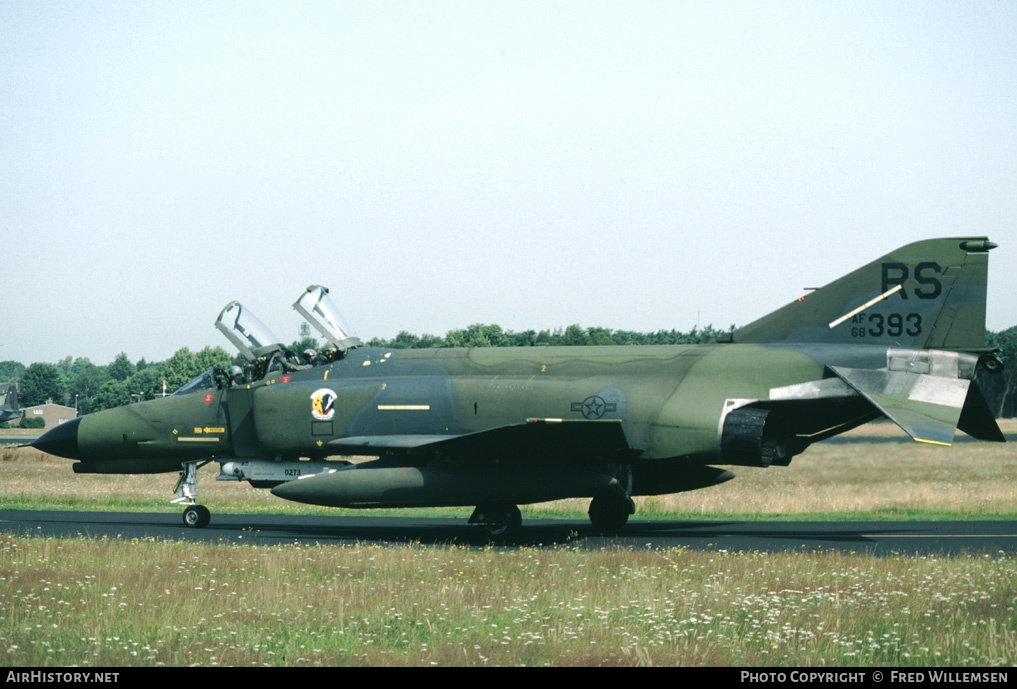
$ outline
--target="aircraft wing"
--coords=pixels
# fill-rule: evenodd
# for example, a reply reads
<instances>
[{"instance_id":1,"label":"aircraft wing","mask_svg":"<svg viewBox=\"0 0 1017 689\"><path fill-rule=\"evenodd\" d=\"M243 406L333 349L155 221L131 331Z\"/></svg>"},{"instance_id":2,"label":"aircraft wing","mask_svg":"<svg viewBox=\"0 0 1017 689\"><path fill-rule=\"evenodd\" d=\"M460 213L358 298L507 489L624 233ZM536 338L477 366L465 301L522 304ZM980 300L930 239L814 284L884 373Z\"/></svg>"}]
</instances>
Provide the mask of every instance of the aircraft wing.
<instances>
[{"instance_id":1,"label":"aircraft wing","mask_svg":"<svg viewBox=\"0 0 1017 689\"><path fill-rule=\"evenodd\" d=\"M530 418L525 422L462 435L381 435L348 437L330 441L327 446L336 452L353 455L399 457L401 461L412 459L414 463L425 463L435 458L460 458L514 461L553 460L565 463L575 460L584 464L625 461L639 455L641 451L630 448L619 420L571 420Z\"/></svg>"}]
</instances>

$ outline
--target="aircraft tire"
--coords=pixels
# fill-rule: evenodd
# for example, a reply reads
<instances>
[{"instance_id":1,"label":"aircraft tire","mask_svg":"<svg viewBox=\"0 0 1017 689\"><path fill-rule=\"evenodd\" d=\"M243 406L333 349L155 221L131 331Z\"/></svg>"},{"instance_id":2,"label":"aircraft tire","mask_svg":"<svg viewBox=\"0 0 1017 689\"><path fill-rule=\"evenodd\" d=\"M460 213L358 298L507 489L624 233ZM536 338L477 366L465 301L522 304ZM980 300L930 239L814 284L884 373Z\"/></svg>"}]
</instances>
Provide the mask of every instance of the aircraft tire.
<instances>
[{"instance_id":1,"label":"aircraft tire","mask_svg":"<svg viewBox=\"0 0 1017 689\"><path fill-rule=\"evenodd\" d=\"M517 505L508 505L503 508L505 513L504 518L497 521L482 524L483 531L490 540L504 540L512 538L518 534L521 528L521 513Z\"/></svg>"},{"instance_id":2,"label":"aircraft tire","mask_svg":"<svg viewBox=\"0 0 1017 689\"><path fill-rule=\"evenodd\" d=\"M608 491L596 496L591 502L588 514L593 527L606 534L614 534L621 530L627 522L630 514L634 513L634 504L631 499L621 491Z\"/></svg>"},{"instance_id":3,"label":"aircraft tire","mask_svg":"<svg viewBox=\"0 0 1017 689\"><path fill-rule=\"evenodd\" d=\"M204 528L209 524L211 516L209 509L202 505L193 505L186 507L183 513L183 521L184 525L190 528Z\"/></svg>"}]
</instances>

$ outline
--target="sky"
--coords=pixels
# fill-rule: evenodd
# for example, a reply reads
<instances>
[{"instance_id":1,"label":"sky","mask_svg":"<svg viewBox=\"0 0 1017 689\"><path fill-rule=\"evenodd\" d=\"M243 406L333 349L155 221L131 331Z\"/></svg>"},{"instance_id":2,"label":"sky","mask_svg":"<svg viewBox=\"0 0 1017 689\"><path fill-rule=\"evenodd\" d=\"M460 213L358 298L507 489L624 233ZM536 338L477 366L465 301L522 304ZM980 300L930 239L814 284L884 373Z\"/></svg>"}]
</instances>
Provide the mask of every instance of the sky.
<instances>
[{"instance_id":1,"label":"sky","mask_svg":"<svg viewBox=\"0 0 1017 689\"><path fill-rule=\"evenodd\" d=\"M991 254L987 328L998 330L1017 324L1017 2L804 2L497 2L122 2L0 0L0 360L55 362L69 354L105 365L123 350L133 360L160 361L181 347L231 346L212 325L221 308L237 298L287 343L297 339L301 319L291 306L308 284L324 284L362 339L394 337L401 330L439 335L477 322L517 331L581 325L643 331L744 324L906 243L941 236L988 236L1001 246Z\"/></svg>"}]
</instances>

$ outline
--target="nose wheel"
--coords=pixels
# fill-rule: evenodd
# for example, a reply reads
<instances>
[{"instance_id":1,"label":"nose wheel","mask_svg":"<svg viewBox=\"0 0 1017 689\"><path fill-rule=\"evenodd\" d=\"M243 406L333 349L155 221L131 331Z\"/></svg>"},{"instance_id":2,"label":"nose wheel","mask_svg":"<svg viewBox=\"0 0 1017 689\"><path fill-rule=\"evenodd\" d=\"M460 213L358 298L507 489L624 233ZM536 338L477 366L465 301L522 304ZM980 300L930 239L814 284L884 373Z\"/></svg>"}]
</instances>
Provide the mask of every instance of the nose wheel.
<instances>
[{"instance_id":1,"label":"nose wheel","mask_svg":"<svg viewBox=\"0 0 1017 689\"><path fill-rule=\"evenodd\" d=\"M209 524L211 515L209 509L202 505L190 505L183 511L183 521L184 525L190 528L204 528Z\"/></svg>"}]
</instances>

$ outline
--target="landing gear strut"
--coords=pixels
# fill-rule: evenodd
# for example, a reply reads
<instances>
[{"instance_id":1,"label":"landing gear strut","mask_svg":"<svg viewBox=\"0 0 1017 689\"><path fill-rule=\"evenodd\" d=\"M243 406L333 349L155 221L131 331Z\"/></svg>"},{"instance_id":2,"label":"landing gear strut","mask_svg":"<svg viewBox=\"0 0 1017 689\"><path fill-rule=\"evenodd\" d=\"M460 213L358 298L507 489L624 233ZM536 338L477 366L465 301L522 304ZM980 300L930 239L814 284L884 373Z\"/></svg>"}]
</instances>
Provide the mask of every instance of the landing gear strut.
<instances>
[{"instance_id":1,"label":"landing gear strut","mask_svg":"<svg viewBox=\"0 0 1017 689\"><path fill-rule=\"evenodd\" d=\"M634 502L624 491L617 487L605 490L596 496L591 502L588 514L593 527L607 534L615 534L625 525L629 517L635 510Z\"/></svg>"},{"instance_id":2,"label":"landing gear strut","mask_svg":"<svg viewBox=\"0 0 1017 689\"><path fill-rule=\"evenodd\" d=\"M196 504L197 496L197 470L209 462L207 460L203 462L186 462L182 464L184 469L181 473L175 489L176 498L172 502L176 504L187 504L182 516L184 525L190 528L204 528L209 524L211 516L210 511L205 506Z\"/></svg>"},{"instance_id":3,"label":"landing gear strut","mask_svg":"<svg viewBox=\"0 0 1017 689\"><path fill-rule=\"evenodd\" d=\"M502 504L498 505L479 505L474 511L468 523L480 525L488 537L493 540L502 540L514 537L519 531L521 527L521 514L519 508L513 504Z\"/></svg>"}]
</instances>

